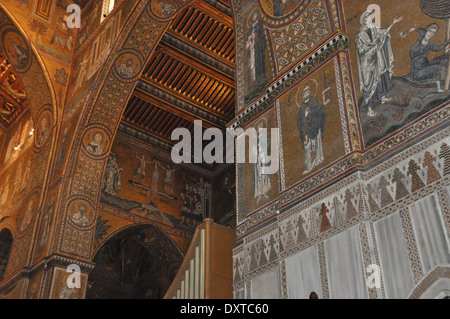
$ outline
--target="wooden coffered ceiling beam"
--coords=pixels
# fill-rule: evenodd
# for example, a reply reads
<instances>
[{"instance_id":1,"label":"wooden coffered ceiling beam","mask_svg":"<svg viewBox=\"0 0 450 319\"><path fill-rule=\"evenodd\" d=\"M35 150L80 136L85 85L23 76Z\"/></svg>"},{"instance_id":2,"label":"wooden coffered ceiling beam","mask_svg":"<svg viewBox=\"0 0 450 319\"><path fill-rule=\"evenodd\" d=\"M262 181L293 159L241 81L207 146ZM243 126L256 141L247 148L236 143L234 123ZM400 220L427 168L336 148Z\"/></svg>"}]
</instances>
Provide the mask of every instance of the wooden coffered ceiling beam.
<instances>
[{"instance_id":1,"label":"wooden coffered ceiling beam","mask_svg":"<svg viewBox=\"0 0 450 319\"><path fill-rule=\"evenodd\" d=\"M171 89L157 82L152 79L146 78L141 78L141 81L151 86L155 87L164 92L168 94L187 103L196 107L205 112L207 112L227 122L230 121L230 117L229 117L223 113L218 111L213 108L204 105L195 99L189 97L175 89ZM189 83L193 80L188 78L185 83ZM134 89L138 91L138 88ZM141 92L146 92L144 91L141 90ZM144 93L148 95L148 93Z\"/></svg>"},{"instance_id":2,"label":"wooden coffered ceiling beam","mask_svg":"<svg viewBox=\"0 0 450 319\"><path fill-rule=\"evenodd\" d=\"M172 113L181 118L193 123L195 119L196 120L202 120L204 128L209 128L213 127L215 128L224 129L223 127L198 115L193 114L183 109L181 109L171 104L161 100L160 99L150 95L149 94L138 89L135 89L133 95L157 107L162 110Z\"/></svg>"},{"instance_id":3,"label":"wooden coffered ceiling beam","mask_svg":"<svg viewBox=\"0 0 450 319\"><path fill-rule=\"evenodd\" d=\"M186 64L192 67L214 79L230 87L234 87L235 83L233 78L223 73L219 70L213 68L206 64L200 62L192 56L188 55L169 45L165 43L159 43L159 49L163 52L177 59L181 62Z\"/></svg>"},{"instance_id":4,"label":"wooden coffered ceiling beam","mask_svg":"<svg viewBox=\"0 0 450 319\"><path fill-rule=\"evenodd\" d=\"M166 32L167 33L181 41L182 41L191 46L204 53L233 68L235 67L234 63L234 59L231 61L223 56L215 52L210 50L206 47L196 42L190 38L183 35L179 33L174 30L169 28ZM234 47L229 47L231 46L235 46L230 42L232 42L232 38L226 46L231 48L229 49L234 49ZM207 29L207 28L203 29L206 33Z\"/></svg>"},{"instance_id":5,"label":"wooden coffered ceiling beam","mask_svg":"<svg viewBox=\"0 0 450 319\"><path fill-rule=\"evenodd\" d=\"M208 3L203 1L197 1L192 4L192 7L194 7L199 10L212 17L217 21L223 24L232 29L234 28L233 23L233 18L219 10L215 7Z\"/></svg>"}]
</instances>

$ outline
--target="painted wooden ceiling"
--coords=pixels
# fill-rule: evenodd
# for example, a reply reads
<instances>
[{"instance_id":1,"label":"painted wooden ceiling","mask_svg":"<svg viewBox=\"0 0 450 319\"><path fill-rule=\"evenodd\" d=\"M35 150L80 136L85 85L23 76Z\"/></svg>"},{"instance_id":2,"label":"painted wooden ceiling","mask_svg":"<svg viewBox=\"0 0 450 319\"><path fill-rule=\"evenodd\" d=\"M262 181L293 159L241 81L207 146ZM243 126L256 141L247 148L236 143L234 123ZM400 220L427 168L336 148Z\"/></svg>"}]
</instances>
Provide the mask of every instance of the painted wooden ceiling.
<instances>
[{"instance_id":1,"label":"painted wooden ceiling","mask_svg":"<svg viewBox=\"0 0 450 319\"><path fill-rule=\"evenodd\" d=\"M27 107L27 96L19 77L13 67L8 61L4 55L0 53L0 123L7 127L9 127L13 122Z\"/></svg>"},{"instance_id":2,"label":"painted wooden ceiling","mask_svg":"<svg viewBox=\"0 0 450 319\"><path fill-rule=\"evenodd\" d=\"M149 134L154 137L172 144L177 143L171 141L171 134L175 128L188 128L193 135L194 129L194 120L202 120L204 129L212 127L224 130L227 123L233 119L235 110L235 86L234 77L235 59L234 30L230 6L227 0L203 0L185 8L173 21L149 60L129 102L123 115L122 123Z\"/></svg>"}]
</instances>

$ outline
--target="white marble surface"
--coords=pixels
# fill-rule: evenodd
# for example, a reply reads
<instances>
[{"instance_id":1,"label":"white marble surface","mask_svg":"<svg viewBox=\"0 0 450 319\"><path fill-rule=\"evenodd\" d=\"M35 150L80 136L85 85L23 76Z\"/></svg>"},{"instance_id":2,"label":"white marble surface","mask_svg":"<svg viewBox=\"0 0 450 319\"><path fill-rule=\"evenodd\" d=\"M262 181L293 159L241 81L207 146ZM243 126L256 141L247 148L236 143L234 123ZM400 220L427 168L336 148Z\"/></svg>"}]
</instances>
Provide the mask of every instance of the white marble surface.
<instances>
[{"instance_id":1,"label":"white marble surface","mask_svg":"<svg viewBox=\"0 0 450 319\"><path fill-rule=\"evenodd\" d=\"M316 244L287 258L286 259L286 278L287 282L288 298L293 299L308 299L311 292L315 291L319 298L322 299L322 294L318 256Z\"/></svg>"},{"instance_id":2,"label":"white marble surface","mask_svg":"<svg viewBox=\"0 0 450 319\"><path fill-rule=\"evenodd\" d=\"M353 227L336 235L325 241L325 246L329 286L330 294L330 298L347 299L359 299L368 298L367 294L366 281L358 231L357 227Z\"/></svg>"},{"instance_id":3,"label":"white marble surface","mask_svg":"<svg viewBox=\"0 0 450 319\"><path fill-rule=\"evenodd\" d=\"M414 286L413 276L408 255L406 243L400 217L399 212L393 214L380 220L375 223L376 236L381 260L382 275L387 295L386 297L390 299L399 298L407 298Z\"/></svg>"},{"instance_id":4,"label":"white marble surface","mask_svg":"<svg viewBox=\"0 0 450 319\"><path fill-rule=\"evenodd\" d=\"M411 218L413 225L414 232L424 273L426 274L437 266L437 265L450 263L450 249L448 240L444 226L442 216L436 197L431 195L410 205Z\"/></svg>"},{"instance_id":5,"label":"white marble surface","mask_svg":"<svg viewBox=\"0 0 450 319\"><path fill-rule=\"evenodd\" d=\"M279 287L280 287L278 275L278 267L262 274L251 281L252 296L250 297L253 299L280 299Z\"/></svg>"}]
</instances>

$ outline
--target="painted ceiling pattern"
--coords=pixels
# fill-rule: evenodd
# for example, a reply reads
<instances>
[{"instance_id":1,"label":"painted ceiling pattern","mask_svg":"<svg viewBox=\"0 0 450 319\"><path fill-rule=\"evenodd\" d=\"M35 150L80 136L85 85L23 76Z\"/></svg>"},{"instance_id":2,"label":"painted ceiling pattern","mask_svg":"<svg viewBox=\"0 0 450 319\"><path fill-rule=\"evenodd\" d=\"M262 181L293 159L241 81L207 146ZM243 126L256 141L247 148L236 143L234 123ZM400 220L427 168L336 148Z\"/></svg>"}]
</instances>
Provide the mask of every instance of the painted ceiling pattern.
<instances>
[{"instance_id":1,"label":"painted ceiling pattern","mask_svg":"<svg viewBox=\"0 0 450 319\"><path fill-rule=\"evenodd\" d=\"M233 119L235 106L234 61L235 57L234 38L234 30L229 6L224 3L215 1L201 1L185 8L177 15L148 61L123 115L122 123L144 132L151 136L172 145L171 134L175 128L187 128L193 135L194 129L194 120L202 120L204 129L212 127L224 130L227 123Z\"/></svg>"},{"instance_id":2,"label":"painted ceiling pattern","mask_svg":"<svg viewBox=\"0 0 450 319\"><path fill-rule=\"evenodd\" d=\"M20 79L14 69L14 68L8 61L4 55L0 53L0 122L8 127L27 107L27 96Z\"/></svg>"}]
</instances>

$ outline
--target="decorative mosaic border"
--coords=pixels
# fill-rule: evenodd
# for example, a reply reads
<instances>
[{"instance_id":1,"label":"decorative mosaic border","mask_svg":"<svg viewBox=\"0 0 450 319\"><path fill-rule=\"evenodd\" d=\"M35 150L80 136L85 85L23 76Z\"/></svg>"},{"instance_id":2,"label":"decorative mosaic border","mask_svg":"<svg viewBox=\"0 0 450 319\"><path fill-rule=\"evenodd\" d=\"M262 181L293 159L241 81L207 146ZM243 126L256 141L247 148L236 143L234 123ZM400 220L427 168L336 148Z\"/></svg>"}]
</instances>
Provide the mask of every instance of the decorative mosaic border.
<instances>
[{"instance_id":1,"label":"decorative mosaic border","mask_svg":"<svg viewBox=\"0 0 450 319\"><path fill-rule=\"evenodd\" d=\"M449 194L443 189L442 189L437 192L437 198L441 209L442 215L443 220L446 228L448 238L450 239L450 207Z\"/></svg>"},{"instance_id":2,"label":"decorative mosaic border","mask_svg":"<svg viewBox=\"0 0 450 319\"><path fill-rule=\"evenodd\" d=\"M280 264L280 270L281 288L281 299L288 299L287 282L287 281L286 261L282 260Z\"/></svg>"},{"instance_id":3,"label":"decorative mosaic border","mask_svg":"<svg viewBox=\"0 0 450 319\"><path fill-rule=\"evenodd\" d=\"M334 55L337 51L349 49L349 38L341 32L336 32L323 44L314 51L305 57L301 62L285 75L269 87L264 95L241 111L234 122L231 122L228 126L234 129L244 126L251 121L261 113L268 109L281 94L292 86Z\"/></svg>"},{"instance_id":4,"label":"decorative mosaic border","mask_svg":"<svg viewBox=\"0 0 450 319\"><path fill-rule=\"evenodd\" d=\"M367 269L369 265L373 264L372 261L371 257L370 246L367 232L366 228L367 222L364 222L360 224L359 223L358 227L360 243L363 260L364 269L366 270ZM377 299L377 292L376 288L369 288L366 284L367 292L370 300L371 299Z\"/></svg>"},{"instance_id":5,"label":"decorative mosaic border","mask_svg":"<svg viewBox=\"0 0 450 319\"><path fill-rule=\"evenodd\" d=\"M420 279L423 275L423 270L420 258L416 240L414 234L409 208L406 207L400 210L400 216L402 225L404 232L405 239L407 247L408 255L414 277L415 283L418 283Z\"/></svg>"},{"instance_id":6,"label":"decorative mosaic border","mask_svg":"<svg viewBox=\"0 0 450 319\"><path fill-rule=\"evenodd\" d=\"M359 113L358 109L356 105L356 98L354 90L354 84L352 81L352 75L348 66L350 59L348 51L344 52L340 52L339 57L340 67L342 71L338 76L340 76L343 84L344 91L344 98L347 112L346 115L349 126L349 135L352 142L352 150L359 150L363 149L363 143Z\"/></svg>"},{"instance_id":7,"label":"decorative mosaic border","mask_svg":"<svg viewBox=\"0 0 450 319\"><path fill-rule=\"evenodd\" d=\"M244 239L244 244L234 250L234 255L244 252L244 248L271 232L277 232L280 243L280 252L277 260L281 260L299 251L321 242L334 235L365 220L369 221L369 226L366 230L366 237L369 243L369 248L374 250L370 254L370 260L374 260L376 264L380 264L380 260L376 241L374 235L373 222L406 207L412 203L433 193L438 193L440 198L440 205L448 208L443 210L444 218L449 218L449 207L445 198L447 195L444 188L450 186L450 174L438 180L429 184L418 190L372 213L358 214L352 218L347 220L343 223L335 226L291 247L283 247L283 239L281 223L292 215L310 207L321 200L348 185L345 180L327 190L326 194L318 194L281 215L277 216L277 222L267 226ZM432 146L437 147L442 140L443 134L436 134L415 147L415 155ZM408 151L397 155L397 156L389 160L396 164L386 165L386 170L406 159L410 158L412 154ZM361 174L357 173L347 179L355 178L358 187L363 179ZM382 299L385 297L385 292L383 282L382 287L378 293ZM407 228L408 220L403 216L404 227ZM416 277L420 278L422 271L416 271ZM365 263L369 261L368 256L366 251ZM415 256L419 258L416 250ZM373 170L378 171L375 167ZM384 172L377 172L380 174Z\"/></svg>"},{"instance_id":8,"label":"decorative mosaic border","mask_svg":"<svg viewBox=\"0 0 450 319\"><path fill-rule=\"evenodd\" d=\"M326 258L325 247L324 242L322 242L317 245L317 251L319 259L320 277L321 280L322 296L323 299L330 299L330 295L327 270Z\"/></svg>"},{"instance_id":9,"label":"decorative mosaic border","mask_svg":"<svg viewBox=\"0 0 450 319\"><path fill-rule=\"evenodd\" d=\"M408 298L411 299L419 299L423 294L429 288L438 280L442 278L450 278L450 267L444 266L438 266L428 273L426 277L421 280L420 282L414 289Z\"/></svg>"},{"instance_id":10,"label":"decorative mosaic border","mask_svg":"<svg viewBox=\"0 0 450 319\"><path fill-rule=\"evenodd\" d=\"M373 222L369 222L370 236L370 240L373 245L374 256L376 265L381 265L381 263L379 255L379 251L377 245L375 231ZM380 272L380 277L381 286L380 288L381 298L384 299L386 298L385 286L384 285L384 280L382 272Z\"/></svg>"},{"instance_id":11,"label":"decorative mosaic border","mask_svg":"<svg viewBox=\"0 0 450 319\"><path fill-rule=\"evenodd\" d=\"M266 268L271 264L284 260L288 257L298 252L317 244L318 246L324 243L325 240L349 228L364 222L365 218L364 214L359 214L342 224L331 229L305 241L285 251L281 251L277 260L258 269L256 269L244 274L244 278L253 278L254 273ZM440 183L436 183L426 187L427 191L421 194L415 193L416 196L410 197L399 207L395 205L390 205L386 210L382 216L373 217L377 213L370 213L368 217L371 219L370 224L371 235L373 244L376 264L380 265L380 261L376 241L374 235L373 220L377 220L383 217L396 212L400 209L412 203L437 191L437 187L442 188L444 186ZM247 247L247 243L238 247L233 251L235 255L244 251L244 247ZM269 233L262 230L262 231L251 238L255 241L263 235ZM381 285L381 298L385 298L385 290L382 278ZM270 225L272 233L278 227L277 223L275 228L274 225ZM446 184L444 187L450 184L450 175L446 179ZM366 263L368 260L366 256Z\"/></svg>"},{"instance_id":12,"label":"decorative mosaic border","mask_svg":"<svg viewBox=\"0 0 450 319\"><path fill-rule=\"evenodd\" d=\"M278 131L278 140L280 141L279 146L279 151L280 157L279 155L280 181L280 192L282 192L286 189L285 180L284 156L284 155L282 139L282 130L280 129ZM281 122L280 105L279 100L276 100L275 106L276 110L277 128L281 128Z\"/></svg>"},{"instance_id":13,"label":"decorative mosaic border","mask_svg":"<svg viewBox=\"0 0 450 319\"><path fill-rule=\"evenodd\" d=\"M337 56L335 56L333 60L334 60L334 64L335 74L336 84L338 99L339 108L341 116L341 123L344 141L345 151L346 153L350 153L351 151L349 139L347 129L347 123L345 113L346 108L344 103L342 91L342 87L340 73L340 67L339 65Z\"/></svg>"},{"instance_id":14,"label":"decorative mosaic border","mask_svg":"<svg viewBox=\"0 0 450 319\"><path fill-rule=\"evenodd\" d=\"M335 192L335 185L327 188L327 184L332 182L331 178L337 179L341 175L352 170L352 166L362 169L369 164L368 160L373 161L382 155L379 154L387 151L394 152L398 146L394 147L396 141L402 143L407 139L412 139L414 134L407 130L396 135L386 141L381 145L371 150L373 156L378 153L375 157L355 153L349 155L342 161L330 167L325 171L320 172L306 180L301 182L299 185L286 190L280 194L277 201L248 215L246 220L242 220L237 229L238 238L244 235L254 227L269 219L276 211L281 210L282 215L286 214L283 208L296 202L300 202L304 197L314 191L314 187L324 189L319 196L323 196ZM433 135L424 141L405 150L371 169L367 172L361 172L361 179L366 181L402 161L423 150L432 144L444 139L450 135L450 128L448 127ZM413 128L419 128L426 131L429 123L435 124L440 120L444 122L450 122L450 101L449 104L437 112L426 117L422 122L414 124ZM356 179L360 176L353 173L350 178ZM271 206L272 214L267 213L267 208ZM341 181L336 185L343 185ZM382 148L386 148L381 152Z\"/></svg>"}]
</instances>

